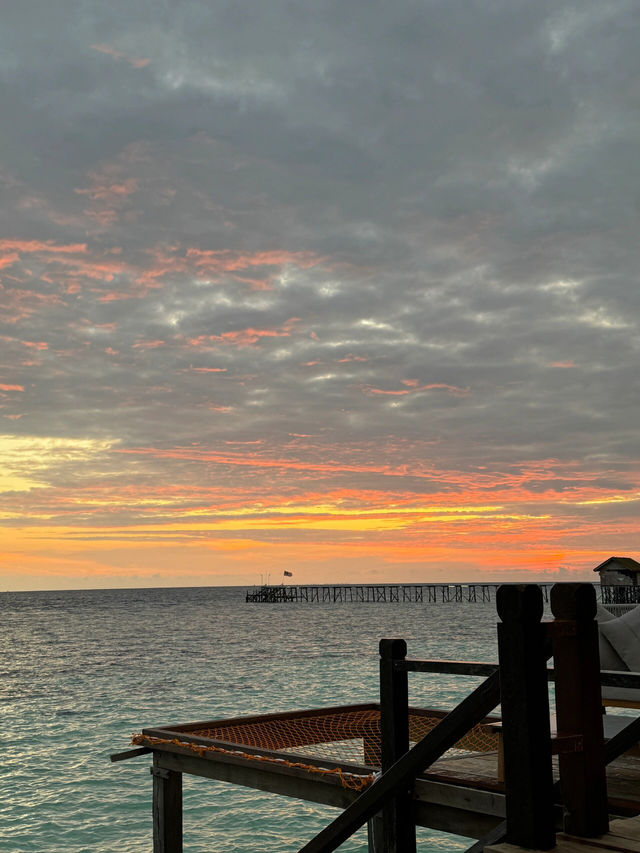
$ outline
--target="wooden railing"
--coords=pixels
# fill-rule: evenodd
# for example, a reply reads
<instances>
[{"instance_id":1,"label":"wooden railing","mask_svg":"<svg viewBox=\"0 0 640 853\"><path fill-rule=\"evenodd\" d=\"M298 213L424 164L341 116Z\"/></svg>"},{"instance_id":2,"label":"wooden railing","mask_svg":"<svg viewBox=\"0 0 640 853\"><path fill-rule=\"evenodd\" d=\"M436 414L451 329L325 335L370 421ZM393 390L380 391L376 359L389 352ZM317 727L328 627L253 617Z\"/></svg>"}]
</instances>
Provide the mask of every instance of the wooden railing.
<instances>
[{"instance_id":1,"label":"wooden railing","mask_svg":"<svg viewBox=\"0 0 640 853\"><path fill-rule=\"evenodd\" d=\"M603 604L640 604L640 585L621 585L601 585L601 596Z\"/></svg>"},{"instance_id":2,"label":"wooden railing","mask_svg":"<svg viewBox=\"0 0 640 853\"><path fill-rule=\"evenodd\" d=\"M382 771L380 777L334 821L300 849L299 853L330 853L368 821L378 828L370 831L370 849L387 853L415 853L412 787L416 778L501 703L507 819L469 849L475 853L487 844L502 840L531 849L548 850L554 846L559 805L564 809L564 829L578 836L593 837L608 831L608 811L605 766L640 738L640 717L604 745L600 686L640 687L640 675L599 671L598 638L595 589L589 584L558 584L550 591L554 621L542 623L544 602L541 590L536 585L505 585L497 593L499 664L446 661L413 660L406 657L406 642L398 638L380 641L380 682ZM408 672L441 672L487 678L414 747L409 749ZM551 765L552 748L548 686L550 679L556 682L557 735L553 739L553 751L559 755L560 782L554 784ZM546 668L551 655L556 668Z\"/></svg>"}]
</instances>

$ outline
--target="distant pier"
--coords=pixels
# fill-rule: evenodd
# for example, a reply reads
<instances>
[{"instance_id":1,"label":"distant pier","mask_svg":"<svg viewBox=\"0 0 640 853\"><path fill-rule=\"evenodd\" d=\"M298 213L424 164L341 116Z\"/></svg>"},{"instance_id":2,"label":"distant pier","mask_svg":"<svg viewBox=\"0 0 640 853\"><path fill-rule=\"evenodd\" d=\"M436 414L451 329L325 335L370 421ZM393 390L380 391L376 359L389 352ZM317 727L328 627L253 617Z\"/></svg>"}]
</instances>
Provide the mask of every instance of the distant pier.
<instances>
[{"instance_id":1,"label":"distant pier","mask_svg":"<svg viewBox=\"0 0 640 853\"><path fill-rule=\"evenodd\" d=\"M385 603L402 602L425 603L454 602L489 602L494 600L496 591L501 584L495 583L441 583L439 584L373 584L353 585L349 584L333 585L261 585L246 592L246 602L255 603L284 603L297 602L320 603ZM540 584L544 601L548 601L549 590L552 584Z\"/></svg>"}]
</instances>

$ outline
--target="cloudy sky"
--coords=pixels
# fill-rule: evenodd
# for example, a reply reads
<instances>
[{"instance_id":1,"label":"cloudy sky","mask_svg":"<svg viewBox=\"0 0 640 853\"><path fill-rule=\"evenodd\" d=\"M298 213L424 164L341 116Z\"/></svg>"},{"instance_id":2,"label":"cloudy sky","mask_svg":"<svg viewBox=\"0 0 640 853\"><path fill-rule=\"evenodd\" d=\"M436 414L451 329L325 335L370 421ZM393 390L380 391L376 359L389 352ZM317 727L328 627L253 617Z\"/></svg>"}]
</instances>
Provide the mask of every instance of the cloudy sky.
<instances>
[{"instance_id":1,"label":"cloudy sky","mask_svg":"<svg viewBox=\"0 0 640 853\"><path fill-rule=\"evenodd\" d=\"M640 9L636 0L253 0L24 0L5 5L0 36L0 587L7 589L125 586L279 583L286 568L296 581L436 581L538 577L585 578L609 554L639 556L639 422Z\"/></svg>"}]
</instances>

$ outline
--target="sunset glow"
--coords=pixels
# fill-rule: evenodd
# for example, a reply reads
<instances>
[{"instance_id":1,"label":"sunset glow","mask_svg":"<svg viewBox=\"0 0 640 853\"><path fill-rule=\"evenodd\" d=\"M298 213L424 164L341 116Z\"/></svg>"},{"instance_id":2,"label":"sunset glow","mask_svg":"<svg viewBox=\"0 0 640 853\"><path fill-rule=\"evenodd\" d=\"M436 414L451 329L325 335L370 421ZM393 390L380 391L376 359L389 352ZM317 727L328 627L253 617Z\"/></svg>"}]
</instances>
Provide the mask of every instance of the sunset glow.
<instances>
[{"instance_id":1,"label":"sunset glow","mask_svg":"<svg viewBox=\"0 0 640 853\"><path fill-rule=\"evenodd\" d=\"M38 24L49 34L44 52L28 15L14 11L0 66L9 100L0 168L0 589L228 584L249 585L290 570L294 582L515 580L529 578L592 579L592 568L613 553L638 557L640 494L638 442L638 271L636 134L637 54L622 7L596 2L547 4L473 3L460 16L450 3L300 7L299 17L275 0L241 21L219 5L188 0L149 25L143 3L81 15L72 28L52 7Z\"/></svg>"}]
</instances>

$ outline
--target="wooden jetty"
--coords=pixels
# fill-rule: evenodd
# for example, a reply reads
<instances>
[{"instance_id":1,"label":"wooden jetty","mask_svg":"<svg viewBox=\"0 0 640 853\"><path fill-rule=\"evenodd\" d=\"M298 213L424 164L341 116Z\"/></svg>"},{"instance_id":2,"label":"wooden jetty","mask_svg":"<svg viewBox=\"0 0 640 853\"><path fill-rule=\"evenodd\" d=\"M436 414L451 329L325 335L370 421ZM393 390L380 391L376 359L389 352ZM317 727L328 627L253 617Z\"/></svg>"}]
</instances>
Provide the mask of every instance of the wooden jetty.
<instances>
[{"instance_id":1,"label":"wooden jetty","mask_svg":"<svg viewBox=\"0 0 640 853\"><path fill-rule=\"evenodd\" d=\"M438 583L436 584L348 584L326 585L293 585L289 584L257 586L246 592L245 601L252 603L286 603L295 602L318 603L394 603L405 602L426 603L449 602L489 602L495 600L496 593L501 584L493 583ZM551 584L541 584L543 599L547 603Z\"/></svg>"},{"instance_id":2,"label":"wooden jetty","mask_svg":"<svg viewBox=\"0 0 640 853\"><path fill-rule=\"evenodd\" d=\"M467 853L515 853L516 849L550 850L557 844L562 853L640 853L638 820L620 821L640 815L640 717L626 717L613 728L602 712L601 684L623 687L640 687L640 673L600 672L595 589L587 584L557 584L550 593L553 621L543 622L543 592L535 585L503 586L497 592L499 664L410 659L404 639L380 640L380 703L146 728L132 742L138 748L111 756L114 761L152 753L154 853L182 853L182 777L184 773L238 784L337 807L342 811L326 828L300 847L299 853L331 853L364 824L368 825L369 853L416 853L415 826L420 825L477 839ZM457 707L447 713L408 707L408 673L445 673L484 679ZM356 743L360 757L328 755L325 747L344 748L344 743ZM555 732L551 727L548 681L555 681ZM500 718L489 716L500 703ZM555 668L546 666L552 656Z\"/></svg>"},{"instance_id":3,"label":"wooden jetty","mask_svg":"<svg viewBox=\"0 0 640 853\"><path fill-rule=\"evenodd\" d=\"M583 839L579 839L564 833L558 833L556 837L556 845L554 849L557 853L632 853L640 848L640 818L632 818L630 819L619 819L611 821L608 832L596 838L591 844ZM502 843L485 847L486 853L521 853L522 848L511 844Z\"/></svg>"}]
</instances>

